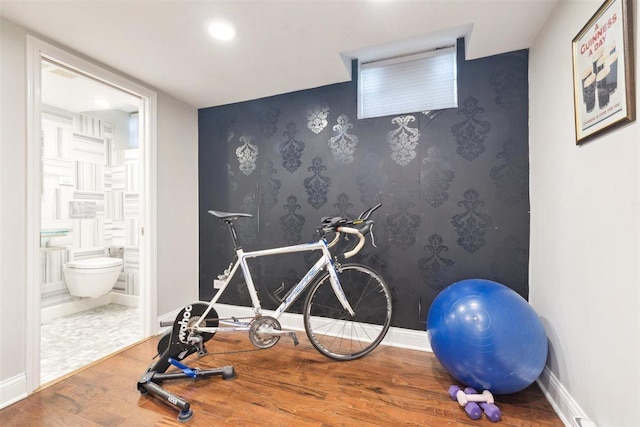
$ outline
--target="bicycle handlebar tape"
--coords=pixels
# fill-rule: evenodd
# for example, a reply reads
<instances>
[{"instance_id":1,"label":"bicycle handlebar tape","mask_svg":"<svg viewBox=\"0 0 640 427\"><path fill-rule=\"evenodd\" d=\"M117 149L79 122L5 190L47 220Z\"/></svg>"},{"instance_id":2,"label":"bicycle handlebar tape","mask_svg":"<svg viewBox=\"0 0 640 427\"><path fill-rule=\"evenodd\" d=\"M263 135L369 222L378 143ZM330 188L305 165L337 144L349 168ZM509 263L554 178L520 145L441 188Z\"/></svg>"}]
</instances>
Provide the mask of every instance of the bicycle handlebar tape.
<instances>
[{"instance_id":1,"label":"bicycle handlebar tape","mask_svg":"<svg viewBox=\"0 0 640 427\"><path fill-rule=\"evenodd\" d=\"M340 227L335 230L341 233L352 234L357 236L359 240L358 241L354 248L341 255L345 258L343 259L349 258L357 254L361 250L365 243L365 237L358 229L350 227Z\"/></svg>"}]
</instances>

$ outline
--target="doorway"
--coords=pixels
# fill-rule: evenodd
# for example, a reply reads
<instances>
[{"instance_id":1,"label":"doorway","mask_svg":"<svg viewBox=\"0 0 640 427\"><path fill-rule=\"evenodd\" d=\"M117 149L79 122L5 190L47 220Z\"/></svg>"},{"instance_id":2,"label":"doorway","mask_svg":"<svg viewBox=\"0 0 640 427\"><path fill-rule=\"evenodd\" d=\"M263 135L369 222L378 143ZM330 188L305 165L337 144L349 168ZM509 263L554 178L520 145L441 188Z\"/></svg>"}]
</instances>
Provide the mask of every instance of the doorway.
<instances>
[{"instance_id":1,"label":"doorway","mask_svg":"<svg viewBox=\"0 0 640 427\"><path fill-rule=\"evenodd\" d=\"M27 302L28 316L27 386L29 393L44 384L148 336L156 332L155 249L154 245L155 227L155 93L88 61L30 36L27 42L29 103L28 201L29 205ZM74 264L94 261L104 259L119 265L113 285L103 292L89 296L69 286L68 267Z\"/></svg>"}]
</instances>

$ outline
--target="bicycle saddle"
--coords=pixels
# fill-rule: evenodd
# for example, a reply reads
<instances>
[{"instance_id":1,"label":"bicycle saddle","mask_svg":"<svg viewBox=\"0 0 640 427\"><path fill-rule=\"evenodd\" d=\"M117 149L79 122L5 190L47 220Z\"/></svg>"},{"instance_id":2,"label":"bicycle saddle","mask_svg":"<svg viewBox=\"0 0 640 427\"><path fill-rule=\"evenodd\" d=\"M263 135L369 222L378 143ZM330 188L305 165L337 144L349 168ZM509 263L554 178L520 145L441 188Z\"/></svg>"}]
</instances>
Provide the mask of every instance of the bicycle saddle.
<instances>
[{"instance_id":1,"label":"bicycle saddle","mask_svg":"<svg viewBox=\"0 0 640 427\"><path fill-rule=\"evenodd\" d=\"M214 216L223 220L232 220L236 219L240 217L249 217L249 218L253 217L253 215L244 213L231 213L219 211L211 210L209 210L208 213Z\"/></svg>"}]
</instances>

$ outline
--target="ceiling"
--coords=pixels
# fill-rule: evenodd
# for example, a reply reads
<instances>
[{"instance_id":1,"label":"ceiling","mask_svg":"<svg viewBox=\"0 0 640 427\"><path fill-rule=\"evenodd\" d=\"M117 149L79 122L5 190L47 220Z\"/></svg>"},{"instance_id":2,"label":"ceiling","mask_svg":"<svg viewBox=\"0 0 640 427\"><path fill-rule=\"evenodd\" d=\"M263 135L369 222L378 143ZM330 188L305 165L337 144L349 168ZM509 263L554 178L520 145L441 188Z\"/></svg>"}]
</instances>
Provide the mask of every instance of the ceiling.
<instances>
[{"instance_id":1,"label":"ceiling","mask_svg":"<svg viewBox=\"0 0 640 427\"><path fill-rule=\"evenodd\" d=\"M61 66L46 60L42 60L41 103L76 113L85 113L98 110L118 110L130 113L139 111L140 99L128 93Z\"/></svg>"},{"instance_id":2,"label":"ceiling","mask_svg":"<svg viewBox=\"0 0 640 427\"><path fill-rule=\"evenodd\" d=\"M0 13L4 18L29 29L51 41L78 52L197 108L215 106L321 86L350 80L350 59L356 57L373 59L426 50L452 43L458 37L466 37L466 58L472 59L530 47L559 0L303 0L231 0L168 1L146 0L124 1L69 0L65 1L0 0ZM228 43L211 39L205 28L208 21L221 18L231 21L236 27L237 37Z\"/></svg>"}]
</instances>

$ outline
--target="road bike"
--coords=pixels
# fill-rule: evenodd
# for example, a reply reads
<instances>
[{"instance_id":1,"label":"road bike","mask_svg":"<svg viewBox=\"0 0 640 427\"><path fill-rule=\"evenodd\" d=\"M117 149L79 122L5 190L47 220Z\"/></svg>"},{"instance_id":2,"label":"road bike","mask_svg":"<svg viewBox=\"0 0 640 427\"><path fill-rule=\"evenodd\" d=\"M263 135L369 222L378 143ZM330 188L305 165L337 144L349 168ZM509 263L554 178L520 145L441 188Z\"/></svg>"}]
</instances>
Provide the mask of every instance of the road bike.
<instances>
[{"instance_id":1,"label":"road bike","mask_svg":"<svg viewBox=\"0 0 640 427\"><path fill-rule=\"evenodd\" d=\"M181 409L183 418L188 416L188 402L175 402L177 398L159 387L154 383L187 375L195 378L221 374L226 380L236 375L231 367L197 372L181 364L181 360L193 353L207 354L204 344L218 332L247 331L251 344L260 349L273 347L283 335L290 337L297 346L298 341L295 331L282 329L279 319L308 288L301 315L303 327L310 342L320 353L334 360L345 361L361 358L376 348L384 338L389 328L392 314L392 299L389 287L379 274L366 265L344 262L359 253L364 246L369 235L374 246L372 213L382 205L379 204L364 211L354 220L338 217L323 217L317 231L317 238L313 242L260 250L244 251L237 236L235 222L253 216L245 213L234 213L211 210L207 212L227 225L234 246L235 258L226 270L215 279L217 291L209 302L195 302L184 307L173 322L164 326L173 326L161 338L158 344L159 359L150 366L138 385L139 390L159 395ZM320 256L298 283L290 289L272 315L264 315L259 297L247 260L256 258L311 251L319 252ZM254 314L250 319L220 318L214 307L229 286L237 271L241 271L251 302ZM183 374L163 374L172 364L183 370ZM329 243L326 237L332 235Z\"/></svg>"}]
</instances>

